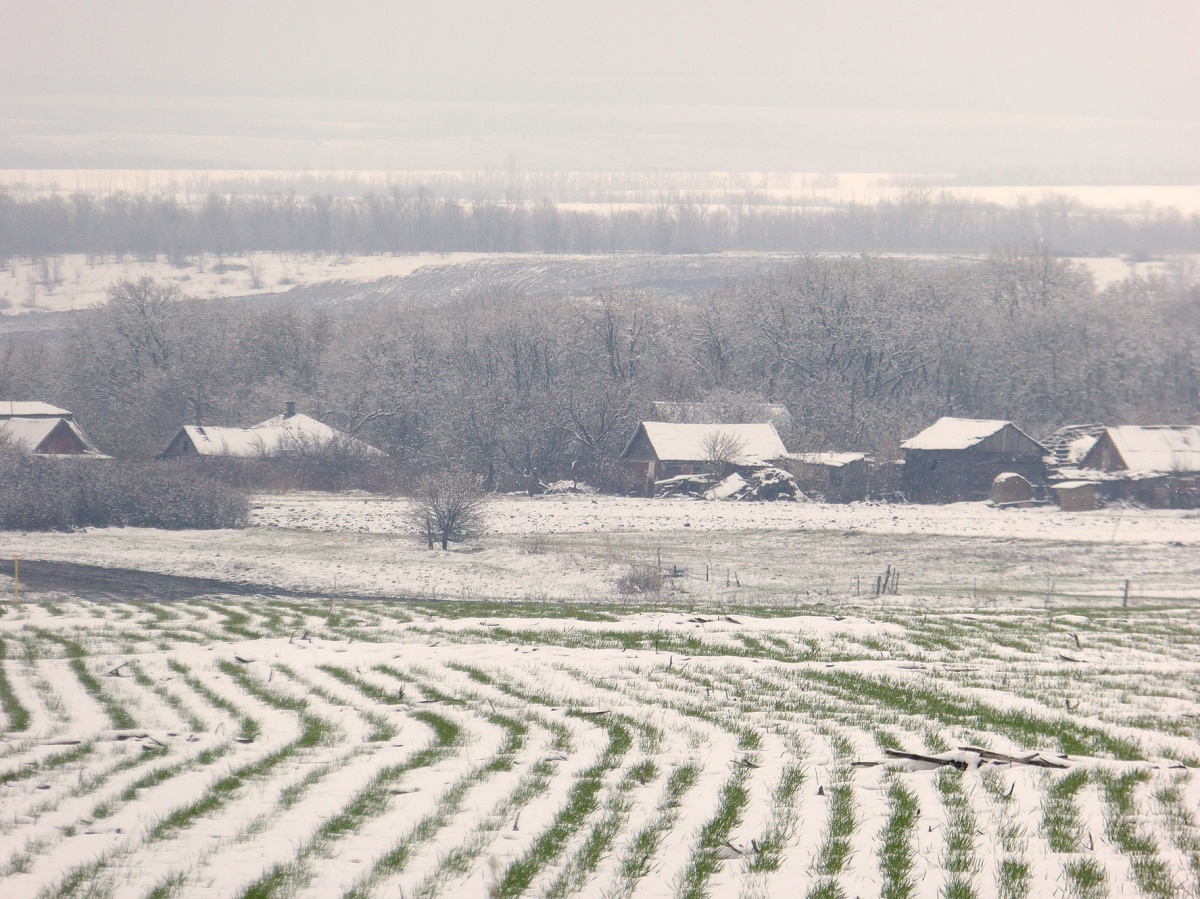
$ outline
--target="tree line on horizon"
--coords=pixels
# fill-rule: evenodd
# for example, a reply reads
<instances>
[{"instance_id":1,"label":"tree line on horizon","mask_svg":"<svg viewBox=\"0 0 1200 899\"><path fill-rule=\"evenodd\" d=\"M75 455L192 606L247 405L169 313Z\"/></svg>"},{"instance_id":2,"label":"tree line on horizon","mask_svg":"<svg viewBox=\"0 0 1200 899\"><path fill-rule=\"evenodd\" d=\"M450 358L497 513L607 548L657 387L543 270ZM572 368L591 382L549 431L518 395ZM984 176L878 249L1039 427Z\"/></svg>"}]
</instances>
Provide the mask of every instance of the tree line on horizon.
<instances>
[{"instance_id":1,"label":"tree line on horizon","mask_svg":"<svg viewBox=\"0 0 1200 899\"><path fill-rule=\"evenodd\" d=\"M1174 209L1149 208L1135 213L1089 210L1062 196L1012 207L920 191L876 203L832 206L708 204L690 200L582 209L550 202L509 202L439 198L421 189L395 189L358 196L273 194L241 197L212 194L199 203L184 203L169 195L116 193L101 198L88 193L21 199L0 188L0 260L80 253L99 258L133 255L146 261L162 257L181 265L197 255L260 252L312 252L355 255L436 252L644 253L663 254L728 251L985 253L995 246L1031 243L1054 247L1066 254L1200 253L1200 215L1186 216Z\"/></svg>"},{"instance_id":2,"label":"tree line on horizon","mask_svg":"<svg viewBox=\"0 0 1200 899\"><path fill-rule=\"evenodd\" d=\"M745 420L763 403L784 405L793 422L783 435L792 451L862 450L893 459L900 443L943 415L1010 419L1036 437L1070 423L1190 423L1200 417L1200 289L1195 278L1131 278L1098 290L1086 270L1042 251L1014 248L938 266L879 256L809 257L683 300L632 292L607 292L584 298L544 297L497 289L419 307L378 300L347 302L329 310L253 307L236 301L183 299L175 288L149 279L114 283L105 307L74 313L67 330L0 336L0 397L44 400L70 409L103 451L125 458L153 458L182 424L247 426L281 412L284 401L385 451L403 478L446 465L473 472L492 487L521 488L569 477L620 490L627 475L618 457L638 421L650 418L656 400L695 404L713 421Z\"/></svg>"}]
</instances>

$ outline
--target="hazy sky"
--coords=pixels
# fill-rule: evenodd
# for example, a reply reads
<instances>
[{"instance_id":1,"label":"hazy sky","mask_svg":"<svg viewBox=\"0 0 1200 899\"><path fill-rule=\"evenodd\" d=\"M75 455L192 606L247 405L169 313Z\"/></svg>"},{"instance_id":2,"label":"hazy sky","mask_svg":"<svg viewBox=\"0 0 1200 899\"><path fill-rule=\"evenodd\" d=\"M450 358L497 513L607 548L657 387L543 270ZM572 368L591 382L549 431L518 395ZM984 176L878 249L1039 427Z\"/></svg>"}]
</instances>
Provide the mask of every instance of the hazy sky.
<instances>
[{"instance_id":1,"label":"hazy sky","mask_svg":"<svg viewBox=\"0 0 1200 899\"><path fill-rule=\"evenodd\" d=\"M573 152L561 136L581 114L642 106L711 110L711 118L736 128L731 111L753 108L832 110L859 116L915 110L913 139L934 154L946 128L918 126L933 113L965 117L949 130L982 136L973 122L987 118L990 141L1012 129L1014 153L1037 155L1037 124L1073 122L1073 132L1112 131L1112 120L1155 120L1170 131L1161 150L1172 160L1200 154L1193 142L1200 119L1200 0L999 0L869 0L833 2L654 2L627 0L343 2L112 0L5 0L0 40L0 165L15 152L20 162L120 152L145 108L153 146L186 147L162 138L162 111L192 109L196 98L224 99L232 117L245 101L277 98L301 101L370 100L385 104L358 118L366 128L395 124L396 110L443 102L458 153L503 153L505 144L536 154L533 145L568 164ZM299 147L293 128L264 122L257 136L241 112L223 125L219 102L205 130L233 136L211 153L289 154ZM472 131L470 105L491 103L543 110L518 131L502 135L485 116ZM620 146L655 146L633 110L602 139L611 153ZM315 101L303 117L310 131L338 105ZM430 106L422 106L422 124L408 136L417 144L429 141ZM1137 157L1135 127L1113 152ZM122 121L116 129L104 121L105 98ZM345 139L344 123L335 123L325 140ZM393 129L377 140L405 140Z\"/></svg>"}]
</instances>

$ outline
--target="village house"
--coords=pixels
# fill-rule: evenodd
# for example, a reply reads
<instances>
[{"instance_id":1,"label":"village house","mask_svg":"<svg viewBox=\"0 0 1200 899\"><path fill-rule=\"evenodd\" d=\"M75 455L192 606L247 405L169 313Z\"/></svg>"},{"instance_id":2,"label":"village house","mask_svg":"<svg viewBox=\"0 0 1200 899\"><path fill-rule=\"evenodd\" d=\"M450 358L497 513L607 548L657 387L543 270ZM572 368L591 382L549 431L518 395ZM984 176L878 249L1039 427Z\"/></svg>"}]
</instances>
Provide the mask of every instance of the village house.
<instances>
[{"instance_id":1,"label":"village house","mask_svg":"<svg viewBox=\"0 0 1200 899\"><path fill-rule=\"evenodd\" d=\"M987 499L997 475L1007 473L1019 474L1036 487L1045 483L1044 447L1008 421L943 417L930 427L900 445L904 453L903 479L908 500L921 503L944 503Z\"/></svg>"},{"instance_id":2,"label":"village house","mask_svg":"<svg viewBox=\"0 0 1200 899\"><path fill-rule=\"evenodd\" d=\"M654 482L675 476L711 473L722 464L734 466L761 465L786 455L787 450L773 425L769 423L729 424L725 423L705 424L644 421L640 423L620 456L636 476L644 478L647 495L654 495Z\"/></svg>"},{"instance_id":3,"label":"village house","mask_svg":"<svg viewBox=\"0 0 1200 899\"><path fill-rule=\"evenodd\" d=\"M340 451L362 456L383 456L381 451L295 410L295 404L288 402L286 412L247 428L186 425L178 431L162 454L162 458L213 457L254 459L309 454L336 449Z\"/></svg>"},{"instance_id":4,"label":"village house","mask_svg":"<svg viewBox=\"0 0 1200 899\"><path fill-rule=\"evenodd\" d=\"M798 487L807 495L832 503L847 503L865 500L868 494L868 456L863 453L837 452L813 452L809 453L788 453L775 460L775 464L795 477Z\"/></svg>"},{"instance_id":5,"label":"village house","mask_svg":"<svg viewBox=\"0 0 1200 899\"><path fill-rule=\"evenodd\" d=\"M35 456L55 458L110 459L95 447L69 411L42 402L0 401L0 440L6 440Z\"/></svg>"},{"instance_id":6,"label":"village house","mask_svg":"<svg viewBox=\"0 0 1200 899\"><path fill-rule=\"evenodd\" d=\"M1123 426L1106 428L1078 464L1078 471L1063 470L1062 475L1097 481L1101 492L1109 499L1130 499L1155 508L1195 508L1200 506L1200 425L1184 426Z\"/></svg>"}]
</instances>

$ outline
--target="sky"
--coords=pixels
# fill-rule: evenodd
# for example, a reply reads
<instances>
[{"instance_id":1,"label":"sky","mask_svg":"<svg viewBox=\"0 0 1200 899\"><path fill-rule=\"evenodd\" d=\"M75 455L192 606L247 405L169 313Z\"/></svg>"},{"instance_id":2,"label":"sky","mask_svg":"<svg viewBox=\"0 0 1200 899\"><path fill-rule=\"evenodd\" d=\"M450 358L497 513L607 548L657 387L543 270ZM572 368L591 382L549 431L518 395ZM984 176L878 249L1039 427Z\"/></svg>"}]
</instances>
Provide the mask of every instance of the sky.
<instances>
[{"instance_id":1,"label":"sky","mask_svg":"<svg viewBox=\"0 0 1200 899\"><path fill-rule=\"evenodd\" d=\"M1186 175L1200 155L1200 3L1195 0L1009 0L987 3L940 0L844 0L840 2L686 2L539 0L422 2L217 0L186 4L166 0L6 0L0 45L0 166L162 164L227 166L335 164L453 168L516 157L541 168L885 169L1057 169L1064 177L1104 168Z\"/></svg>"}]
</instances>

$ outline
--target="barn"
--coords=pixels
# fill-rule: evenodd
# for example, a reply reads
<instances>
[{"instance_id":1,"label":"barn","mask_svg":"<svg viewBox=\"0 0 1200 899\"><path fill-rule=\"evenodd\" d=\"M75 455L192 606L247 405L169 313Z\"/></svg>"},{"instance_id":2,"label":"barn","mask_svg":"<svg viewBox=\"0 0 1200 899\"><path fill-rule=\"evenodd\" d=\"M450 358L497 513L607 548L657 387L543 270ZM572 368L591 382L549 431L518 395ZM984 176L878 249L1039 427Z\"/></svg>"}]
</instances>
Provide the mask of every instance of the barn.
<instances>
[{"instance_id":1,"label":"barn","mask_svg":"<svg viewBox=\"0 0 1200 899\"><path fill-rule=\"evenodd\" d=\"M14 401L0 401L0 439L6 439L18 447L36 456L56 458L106 459L110 458L98 450L76 422L71 412L42 402Z\"/></svg>"},{"instance_id":2,"label":"barn","mask_svg":"<svg viewBox=\"0 0 1200 899\"><path fill-rule=\"evenodd\" d=\"M1123 426L1106 428L1079 463L1081 471L1096 473L1106 495L1111 498L1132 499L1152 507L1195 508L1200 505L1200 425L1183 426Z\"/></svg>"},{"instance_id":3,"label":"barn","mask_svg":"<svg viewBox=\"0 0 1200 899\"><path fill-rule=\"evenodd\" d=\"M653 495L655 481L680 475L707 473L712 469L715 457L734 465L756 465L785 456L787 450L773 425L769 423L734 424L730 423L703 424L644 421L639 424L620 457L637 477L644 478L647 494Z\"/></svg>"},{"instance_id":4,"label":"barn","mask_svg":"<svg viewBox=\"0 0 1200 899\"><path fill-rule=\"evenodd\" d=\"M903 477L906 494L910 501L924 503L941 503L988 499L993 482L999 474L1011 472L1019 474L1035 486L1045 483L1044 447L1008 421L943 417L930 427L900 445L904 453Z\"/></svg>"},{"instance_id":5,"label":"barn","mask_svg":"<svg viewBox=\"0 0 1200 899\"><path fill-rule=\"evenodd\" d=\"M382 456L383 452L306 415L295 412L293 404L288 403L288 411L247 428L188 425L180 428L161 455L164 459L189 457L262 458L308 454L334 448L364 456Z\"/></svg>"},{"instance_id":6,"label":"barn","mask_svg":"<svg viewBox=\"0 0 1200 899\"><path fill-rule=\"evenodd\" d=\"M807 495L822 498L825 502L838 503L847 503L866 500L868 492L868 457L865 453L843 452L811 452L807 453L789 453L775 460L775 464L792 474L795 478L800 489Z\"/></svg>"}]
</instances>

